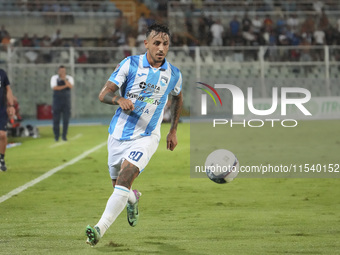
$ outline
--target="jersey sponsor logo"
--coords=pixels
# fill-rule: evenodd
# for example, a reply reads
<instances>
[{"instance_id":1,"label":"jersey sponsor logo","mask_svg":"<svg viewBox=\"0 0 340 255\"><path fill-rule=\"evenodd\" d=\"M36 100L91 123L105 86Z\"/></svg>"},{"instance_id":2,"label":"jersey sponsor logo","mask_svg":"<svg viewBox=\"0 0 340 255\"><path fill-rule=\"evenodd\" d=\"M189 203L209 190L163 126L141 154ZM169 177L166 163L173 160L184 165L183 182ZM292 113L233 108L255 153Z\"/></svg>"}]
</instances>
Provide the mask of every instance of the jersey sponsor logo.
<instances>
[{"instance_id":1,"label":"jersey sponsor logo","mask_svg":"<svg viewBox=\"0 0 340 255\"><path fill-rule=\"evenodd\" d=\"M144 109L147 107L143 106L144 107L139 106L135 106L134 112L135 110L136 113L149 114L150 112L150 110L148 109Z\"/></svg>"},{"instance_id":2,"label":"jersey sponsor logo","mask_svg":"<svg viewBox=\"0 0 340 255\"><path fill-rule=\"evenodd\" d=\"M140 82L139 86L143 91L143 93L159 93L161 88L161 87L150 83L146 84L145 82Z\"/></svg>"},{"instance_id":3,"label":"jersey sponsor logo","mask_svg":"<svg viewBox=\"0 0 340 255\"><path fill-rule=\"evenodd\" d=\"M158 100L147 97L141 96L137 94L129 92L127 92L126 96L129 98L134 98L139 101L155 105L159 105L161 102Z\"/></svg>"},{"instance_id":4,"label":"jersey sponsor logo","mask_svg":"<svg viewBox=\"0 0 340 255\"><path fill-rule=\"evenodd\" d=\"M141 77L147 74L143 73L142 73L137 75L140 77Z\"/></svg>"},{"instance_id":5,"label":"jersey sponsor logo","mask_svg":"<svg viewBox=\"0 0 340 255\"><path fill-rule=\"evenodd\" d=\"M140 82L139 86L141 89L145 89L146 87L146 83L144 82Z\"/></svg>"}]
</instances>

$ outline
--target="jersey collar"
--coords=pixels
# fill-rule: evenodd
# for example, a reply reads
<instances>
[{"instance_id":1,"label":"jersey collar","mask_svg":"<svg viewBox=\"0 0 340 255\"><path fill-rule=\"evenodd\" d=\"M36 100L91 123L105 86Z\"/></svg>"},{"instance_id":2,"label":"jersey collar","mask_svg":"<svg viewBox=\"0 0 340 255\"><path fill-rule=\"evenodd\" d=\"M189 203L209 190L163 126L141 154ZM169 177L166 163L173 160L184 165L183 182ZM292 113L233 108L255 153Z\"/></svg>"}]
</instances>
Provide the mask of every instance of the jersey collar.
<instances>
[{"instance_id":1,"label":"jersey collar","mask_svg":"<svg viewBox=\"0 0 340 255\"><path fill-rule=\"evenodd\" d=\"M145 68L150 67L148 68L153 68L150 64L147 59L147 53L145 53L143 57L143 67ZM168 64L166 59L164 59L164 61L163 65L158 68L162 71L164 71L168 68Z\"/></svg>"}]
</instances>

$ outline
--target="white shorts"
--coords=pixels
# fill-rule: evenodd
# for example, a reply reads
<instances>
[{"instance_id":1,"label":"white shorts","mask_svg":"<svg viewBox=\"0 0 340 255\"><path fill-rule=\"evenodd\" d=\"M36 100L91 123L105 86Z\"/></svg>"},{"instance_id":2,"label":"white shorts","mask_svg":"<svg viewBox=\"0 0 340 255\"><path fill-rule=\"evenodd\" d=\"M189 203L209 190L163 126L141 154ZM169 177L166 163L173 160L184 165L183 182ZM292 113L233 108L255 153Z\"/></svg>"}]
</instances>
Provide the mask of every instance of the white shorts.
<instances>
[{"instance_id":1,"label":"white shorts","mask_svg":"<svg viewBox=\"0 0 340 255\"><path fill-rule=\"evenodd\" d=\"M144 169L148 163L152 156L156 152L159 142L159 136L155 135L147 136L137 139L123 141L115 139L112 135L109 135L108 140L108 167L111 179L117 179L121 166L124 160L127 160L131 163L139 168L140 174Z\"/></svg>"}]
</instances>

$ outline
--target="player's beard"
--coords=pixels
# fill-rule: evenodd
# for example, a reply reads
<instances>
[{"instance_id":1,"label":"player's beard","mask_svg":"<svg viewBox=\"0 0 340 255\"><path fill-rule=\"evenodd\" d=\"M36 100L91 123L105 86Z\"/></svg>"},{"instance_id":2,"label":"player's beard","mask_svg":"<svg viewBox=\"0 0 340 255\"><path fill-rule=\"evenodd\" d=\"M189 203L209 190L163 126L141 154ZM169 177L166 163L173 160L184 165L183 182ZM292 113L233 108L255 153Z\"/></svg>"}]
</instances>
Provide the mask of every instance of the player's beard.
<instances>
[{"instance_id":1,"label":"player's beard","mask_svg":"<svg viewBox=\"0 0 340 255\"><path fill-rule=\"evenodd\" d=\"M163 63L165 58L165 55L164 54L160 55L156 54L154 60L155 63Z\"/></svg>"}]
</instances>

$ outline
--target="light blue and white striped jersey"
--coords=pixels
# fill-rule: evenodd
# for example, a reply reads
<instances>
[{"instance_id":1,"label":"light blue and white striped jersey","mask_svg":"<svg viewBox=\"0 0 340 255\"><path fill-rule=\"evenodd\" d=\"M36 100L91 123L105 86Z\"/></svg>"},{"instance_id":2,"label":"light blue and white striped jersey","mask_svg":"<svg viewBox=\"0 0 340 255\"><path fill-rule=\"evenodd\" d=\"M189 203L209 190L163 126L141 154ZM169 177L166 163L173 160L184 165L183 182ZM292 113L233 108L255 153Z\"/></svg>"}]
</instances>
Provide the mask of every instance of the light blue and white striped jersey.
<instances>
[{"instance_id":1,"label":"light blue and white striped jersey","mask_svg":"<svg viewBox=\"0 0 340 255\"><path fill-rule=\"evenodd\" d=\"M160 136L160 127L163 117L163 110L168 98L168 94L177 95L180 93L182 86L182 75L178 68L175 67L165 60L164 64L159 68L153 68L148 61L145 53L144 55L136 55L125 58L116 68L108 80L117 85L120 89L120 95L127 99L131 100L134 104L134 111L124 111L119 107L116 112L111 121L109 129L109 133L116 139L121 140L130 140L153 134Z\"/></svg>"}]
</instances>

